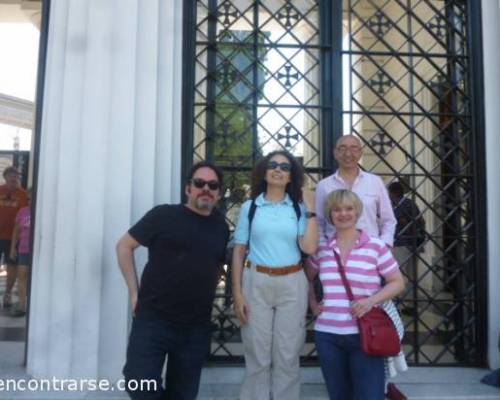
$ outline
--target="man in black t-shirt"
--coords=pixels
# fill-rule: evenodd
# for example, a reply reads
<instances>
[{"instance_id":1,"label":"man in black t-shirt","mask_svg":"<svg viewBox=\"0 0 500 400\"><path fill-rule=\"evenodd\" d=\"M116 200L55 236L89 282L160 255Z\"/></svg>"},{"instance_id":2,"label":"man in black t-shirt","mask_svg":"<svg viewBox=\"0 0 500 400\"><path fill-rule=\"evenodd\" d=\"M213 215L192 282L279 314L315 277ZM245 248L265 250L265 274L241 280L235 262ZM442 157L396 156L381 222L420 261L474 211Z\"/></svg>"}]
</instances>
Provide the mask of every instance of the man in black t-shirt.
<instances>
[{"instance_id":1,"label":"man in black t-shirt","mask_svg":"<svg viewBox=\"0 0 500 400\"><path fill-rule=\"evenodd\" d=\"M216 167L204 161L194 166L189 174L185 192L187 196L186 204L160 205L147 212L119 241L117 247L118 262L128 287L134 316L127 352L127 360L123 371L127 382L135 381L128 390L131 399L195 399L198 391L202 365L209 351L210 341L210 316L220 269L224 261L229 230L223 216L215 207L222 190L222 172ZM139 286L134 261L134 250L141 245L148 248L148 259ZM156 389L130 390L142 380L156 380ZM161 373L168 354L165 388L161 385Z\"/></svg>"}]
</instances>

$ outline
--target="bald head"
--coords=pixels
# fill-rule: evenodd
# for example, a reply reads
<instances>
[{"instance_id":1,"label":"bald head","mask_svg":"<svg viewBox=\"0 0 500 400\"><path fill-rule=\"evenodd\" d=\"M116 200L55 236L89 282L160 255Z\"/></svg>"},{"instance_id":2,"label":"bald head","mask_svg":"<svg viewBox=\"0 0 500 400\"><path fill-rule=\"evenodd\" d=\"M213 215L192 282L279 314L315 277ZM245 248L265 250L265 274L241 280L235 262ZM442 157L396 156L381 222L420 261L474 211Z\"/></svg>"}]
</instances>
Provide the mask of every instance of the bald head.
<instances>
[{"instance_id":1,"label":"bald head","mask_svg":"<svg viewBox=\"0 0 500 400\"><path fill-rule=\"evenodd\" d=\"M346 141L356 143L360 148L362 147L362 143L360 139L356 136L351 134L347 135L344 135L342 136L336 141L335 148L338 148L342 143Z\"/></svg>"}]
</instances>

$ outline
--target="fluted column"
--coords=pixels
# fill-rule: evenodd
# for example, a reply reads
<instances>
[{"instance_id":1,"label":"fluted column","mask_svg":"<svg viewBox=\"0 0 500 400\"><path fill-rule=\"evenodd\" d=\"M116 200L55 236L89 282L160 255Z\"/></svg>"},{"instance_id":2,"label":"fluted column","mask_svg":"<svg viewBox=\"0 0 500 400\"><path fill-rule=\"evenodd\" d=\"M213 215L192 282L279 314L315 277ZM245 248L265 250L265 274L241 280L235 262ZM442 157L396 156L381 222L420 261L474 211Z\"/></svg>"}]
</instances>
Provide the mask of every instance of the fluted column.
<instances>
[{"instance_id":1,"label":"fluted column","mask_svg":"<svg viewBox=\"0 0 500 400\"><path fill-rule=\"evenodd\" d=\"M129 316L127 291L117 265L114 248L116 241L126 229L153 205L178 200L180 196L181 134L180 130L182 63L182 0L51 0L49 35L45 85L35 228L35 239L28 355L28 372L38 377L96 377L116 379L121 375L128 332ZM139 265L145 260L143 250L139 255Z\"/></svg>"},{"instance_id":2,"label":"fluted column","mask_svg":"<svg viewBox=\"0 0 500 400\"><path fill-rule=\"evenodd\" d=\"M498 132L500 125L499 103L500 95L500 78L498 74L500 67L500 1L491 1L485 0L481 2L483 29L482 35L484 59L484 89L486 144L487 186L488 255L489 312L488 341L488 360L491 368L500 368L500 355L498 351L498 337L500 330L500 296L498 286L500 279L500 186L498 182L500 175L500 165L498 161L498 153L500 149L500 139Z\"/></svg>"}]
</instances>

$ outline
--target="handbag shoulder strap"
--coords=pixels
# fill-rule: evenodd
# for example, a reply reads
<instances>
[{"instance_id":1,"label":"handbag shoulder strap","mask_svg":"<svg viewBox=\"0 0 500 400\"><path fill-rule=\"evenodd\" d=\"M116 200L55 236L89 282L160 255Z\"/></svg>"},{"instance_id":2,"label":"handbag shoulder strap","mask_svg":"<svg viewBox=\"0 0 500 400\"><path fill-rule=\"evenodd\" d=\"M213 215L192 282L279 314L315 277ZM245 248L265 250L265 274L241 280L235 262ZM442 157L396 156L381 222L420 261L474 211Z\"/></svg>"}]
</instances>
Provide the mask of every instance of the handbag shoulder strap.
<instances>
[{"instance_id":1,"label":"handbag shoulder strap","mask_svg":"<svg viewBox=\"0 0 500 400\"><path fill-rule=\"evenodd\" d=\"M344 267L341 260L340 256L337 252L333 250L334 255L336 259L340 275L344 286L347 293L348 297L351 302L354 301L354 297L352 292L351 287L347 279Z\"/></svg>"}]
</instances>

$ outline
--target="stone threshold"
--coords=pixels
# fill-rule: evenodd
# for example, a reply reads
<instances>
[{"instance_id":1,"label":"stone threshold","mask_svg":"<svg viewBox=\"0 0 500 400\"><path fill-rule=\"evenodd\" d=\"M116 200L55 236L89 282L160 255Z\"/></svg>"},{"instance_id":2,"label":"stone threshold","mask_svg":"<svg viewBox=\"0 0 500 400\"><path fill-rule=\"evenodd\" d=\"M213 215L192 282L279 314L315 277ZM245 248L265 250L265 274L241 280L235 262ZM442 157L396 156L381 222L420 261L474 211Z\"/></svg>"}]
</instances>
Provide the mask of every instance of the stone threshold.
<instances>
[{"instance_id":1,"label":"stone threshold","mask_svg":"<svg viewBox=\"0 0 500 400\"><path fill-rule=\"evenodd\" d=\"M415 367L393 379L399 388L412 400L500 400L500 389L480 383L480 379L490 371L483 369L471 368L431 367ZM207 367L203 371L199 396L198 400L237 400L244 371L243 367ZM10 392L0 390L0 400L28 399L33 400L79 400L83 399L94 400L123 400L128 399L126 393L117 391L106 392ZM328 400L319 367L303 367L301 371L301 400ZM0 379L12 378L17 379L30 378L20 366L0 362Z\"/></svg>"}]
</instances>

